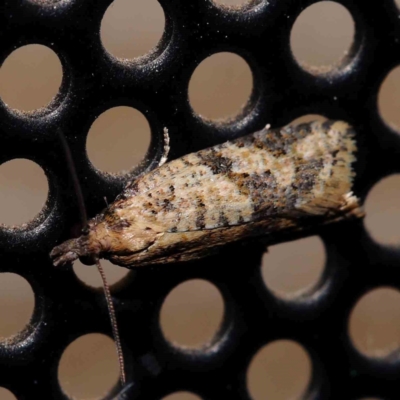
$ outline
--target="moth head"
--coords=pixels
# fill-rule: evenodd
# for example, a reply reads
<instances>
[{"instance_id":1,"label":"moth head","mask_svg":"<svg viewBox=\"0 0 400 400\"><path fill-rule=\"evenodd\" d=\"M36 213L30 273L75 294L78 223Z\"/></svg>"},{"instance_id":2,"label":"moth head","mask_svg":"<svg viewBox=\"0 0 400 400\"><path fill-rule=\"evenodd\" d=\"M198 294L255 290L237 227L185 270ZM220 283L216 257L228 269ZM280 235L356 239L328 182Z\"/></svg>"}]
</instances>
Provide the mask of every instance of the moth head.
<instances>
[{"instance_id":1,"label":"moth head","mask_svg":"<svg viewBox=\"0 0 400 400\"><path fill-rule=\"evenodd\" d=\"M89 232L84 232L83 235L78 238L68 240L52 249L50 256L53 262L54 266L58 267L62 267L72 263L79 258L82 263L86 265L94 265L99 258L99 252L96 252L96 249L90 248L89 250Z\"/></svg>"}]
</instances>

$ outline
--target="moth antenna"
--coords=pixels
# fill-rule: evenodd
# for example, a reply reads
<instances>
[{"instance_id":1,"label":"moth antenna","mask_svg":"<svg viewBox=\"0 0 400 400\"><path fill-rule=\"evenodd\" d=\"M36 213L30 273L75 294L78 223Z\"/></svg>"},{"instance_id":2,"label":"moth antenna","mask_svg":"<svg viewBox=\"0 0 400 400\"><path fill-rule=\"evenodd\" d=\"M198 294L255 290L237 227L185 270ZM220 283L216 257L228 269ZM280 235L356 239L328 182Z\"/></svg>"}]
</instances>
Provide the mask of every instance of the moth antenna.
<instances>
[{"instance_id":1,"label":"moth antenna","mask_svg":"<svg viewBox=\"0 0 400 400\"><path fill-rule=\"evenodd\" d=\"M123 386L126 384L125 366L118 328L117 321L108 283L103 269L98 259L96 261L96 265L101 277L103 283L103 287L111 323L112 331L116 348L120 371L120 379ZM88 220L82 190L79 181L75 166L69 146L62 131L58 127L57 132L59 137L65 154L68 168L72 178L82 224L82 233L88 233L89 231Z\"/></svg>"},{"instance_id":2,"label":"moth antenna","mask_svg":"<svg viewBox=\"0 0 400 400\"><path fill-rule=\"evenodd\" d=\"M125 367L124 359L119 333L115 311L110 291L109 286L106 279L105 273L99 261L100 260L96 260L96 265L102 279L103 283L103 288L104 292L111 322L112 331L116 347L120 371L120 379L123 386L124 386L126 382Z\"/></svg>"},{"instance_id":3,"label":"moth antenna","mask_svg":"<svg viewBox=\"0 0 400 400\"><path fill-rule=\"evenodd\" d=\"M167 160L170 149L169 142L170 144L169 132L168 134L168 129L165 127L163 131L164 133L164 145L163 154L159 162L158 168L159 167L161 167Z\"/></svg>"},{"instance_id":4,"label":"moth antenna","mask_svg":"<svg viewBox=\"0 0 400 400\"><path fill-rule=\"evenodd\" d=\"M84 199L82 191L76 171L69 145L68 144L63 133L59 127L57 131L64 151L67 164L73 183L75 193L77 198L77 202L79 210L82 226L82 232L87 233L89 229L88 225L88 221Z\"/></svg>"}]
</instances>

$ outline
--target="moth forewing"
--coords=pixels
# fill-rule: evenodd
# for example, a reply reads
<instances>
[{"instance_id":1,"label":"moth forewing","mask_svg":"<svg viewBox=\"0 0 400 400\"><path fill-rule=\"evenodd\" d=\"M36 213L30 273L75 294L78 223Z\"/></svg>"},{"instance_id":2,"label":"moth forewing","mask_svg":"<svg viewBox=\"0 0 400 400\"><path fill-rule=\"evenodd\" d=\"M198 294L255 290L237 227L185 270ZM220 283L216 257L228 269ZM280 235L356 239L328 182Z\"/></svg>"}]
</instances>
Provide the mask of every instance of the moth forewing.
<instances>
[{"instance_id":1,"label":"moth forewing","mask_svg":"<svg viewBox=\"0 0 400 400\"><path fill-rule=\"evenodd\" d=\"M122 194L100 214L90 221L88 233L55 247L51 254L55 265L62 265L84 256L92 259L105 258L118 265L130 268L152 264L186 261L206 256L212 249L234 242L256 236L269 236L275 233L290 230L301 230L316 224L323 224L363 215L358 200L351 192L354 174L352 166L355 160L356 145L352 128L343 121L326 121L298 125L271 130L267 128L253 134L184 156L161 166L127 185Z\"/></svg>"}]
</instances>

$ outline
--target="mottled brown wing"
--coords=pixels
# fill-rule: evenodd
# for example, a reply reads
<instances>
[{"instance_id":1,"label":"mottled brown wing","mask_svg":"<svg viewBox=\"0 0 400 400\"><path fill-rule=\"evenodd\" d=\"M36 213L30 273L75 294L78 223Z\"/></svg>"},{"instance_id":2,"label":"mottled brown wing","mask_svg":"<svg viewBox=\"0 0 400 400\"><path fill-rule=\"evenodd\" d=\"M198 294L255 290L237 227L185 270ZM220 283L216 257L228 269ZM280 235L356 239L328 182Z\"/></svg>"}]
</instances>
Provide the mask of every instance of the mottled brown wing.
<instances>
[{"instance_id":1,"label":"mottled brown wing","mask_svg":"<svg viewBox=\"0 0 400 400\"><path fill-rule=\"evenodd\" d=\"M160 230L167 232L184 232L233 226L258 221L264 218L278 217L295 218L301 215L323 215L327 213L340 213L351 190L353 173L351 167L356 149L351 128L346 123L338 121L328 121L300 125L295 128L290 126L279 130L263 130L236 140L191 154L170 162L142 177L128 188L132 196L127 199L124 207L117 212L122 219L154 224Z\"/></svg>"}]
</instances>

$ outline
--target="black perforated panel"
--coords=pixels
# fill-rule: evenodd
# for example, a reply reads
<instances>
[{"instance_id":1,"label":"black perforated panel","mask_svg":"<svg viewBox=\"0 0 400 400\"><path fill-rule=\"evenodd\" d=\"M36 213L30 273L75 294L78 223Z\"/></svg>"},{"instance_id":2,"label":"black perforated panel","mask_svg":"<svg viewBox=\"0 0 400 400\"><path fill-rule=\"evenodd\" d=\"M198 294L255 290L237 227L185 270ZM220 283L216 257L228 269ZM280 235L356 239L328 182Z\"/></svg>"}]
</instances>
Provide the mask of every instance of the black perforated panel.
<instances>
[{"instance_id":1,"label":"black perforated panel","mask_svg":"<svg viewBox=\"0 0 400 400\"><path fill-rule=\"evenodd\" d=\"M102 292L86 288L72 272L54 269L48 255L53 246L76 234L79 220L73 188L55 128L61 127L72 150L90 216L94 215L104 207L104 196L111 200L121 191L123 184L141 171L153 168L162 151L162 127L168 126L171 139L171 158L252 132L268 124L281 126L304 114L321 114L333 119L342 119L355 126L359 148L355 191L362 198L377 180L400 169L400 136L381 121L377 108L377 92L386 74L400 62L400 21L394 1L339 0L351 13L356 25L356 35L351 51L337 68L326 74L310 73L301 68L290 53L289 39L291 28L299 13L314 1L268 0L254 1L238 11L219 8L209 0L159 0L166 15L165 32L157 50L138 61L122 62L113 58L102 47L99 34L101 19L112 0L74 0L56 1L0 0L0 61L4 60L15 48L32 43L44 44L56 52L63 64L63 83L58 96L48 107L29 115L13 112L0 102L1 163L21 156L33 160L46 170L51 192L44 213L28 227L12 230L0 229L0 270L18 273L29 281L35 293L35 309L32 325L16 339L0 344L0 385L8 388L20 399L65 399L56 377L58 362L67 345L85 333L102 332L110 335L110 325ZM125 352L129 384L120 395L121 399L158 399L175 390L190 390L205 399L249 399L245 374L252 357L264 344L279 338L293 339L303 345L312 357L313 376L307 399L358 399L363 397L400 398L400 364L397 355L379 361L362 356L355 350L348 336L349 314L357 300L371 288L387 285L400 289L400 250L380 246L368 236L361 220L323 228L319 233L326 246L327 262L322 281L310 296L288 302L276 298L264 287L259 264L264 247L255 243L227 251L219 256L186 265L161 266L133 271L113 293ZM192 278L203 278L215 284L224 296L226 311L224 322L211 348L190 353L174 347L164 339L159 327L159 312L165 296L176 284ZM194 114L188 102L188 83L197 65L208 56L221 51L235 52L247 61L253 73L254 88L250 101L240 116L226 124L207 123ZM86 135L95 118L107 109L119 105L128 105L140 110L149 121L153 135L149 153L144 163L124 178L101 174L90 165L85 152Z\"/></svg>"}]
</instances>

